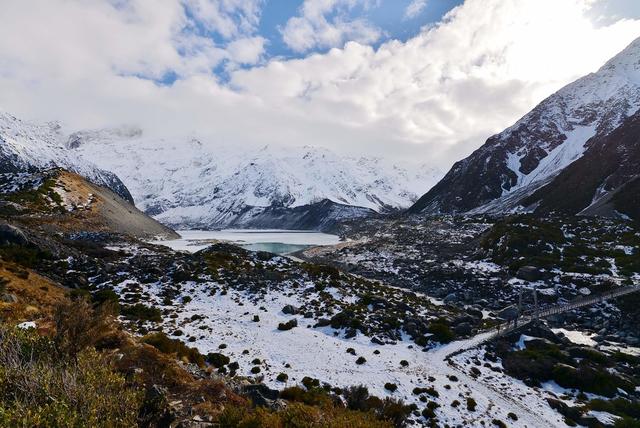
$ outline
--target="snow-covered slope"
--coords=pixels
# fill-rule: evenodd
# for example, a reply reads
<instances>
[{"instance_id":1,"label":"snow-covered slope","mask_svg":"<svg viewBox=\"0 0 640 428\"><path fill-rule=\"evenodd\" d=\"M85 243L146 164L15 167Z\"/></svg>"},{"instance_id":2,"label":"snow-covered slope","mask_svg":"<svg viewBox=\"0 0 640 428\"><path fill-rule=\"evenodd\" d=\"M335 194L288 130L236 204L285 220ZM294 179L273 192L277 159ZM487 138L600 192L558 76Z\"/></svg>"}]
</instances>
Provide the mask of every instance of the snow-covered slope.
<instances>
[{"instance_id":1,"label":"snow-covered slope","mask_svg":"<svg viewBox=\"0 0 640 428\"><path fill-rule=\"evenodd\" d=\"M114 173L100 169L93 164L77 158L75 154L66 150L60 125L56 123L36 124L24 121L4 112L0 112L0 173L9 173L31 171L55 167L61 167L81 175L96 184L107 187L129 202L134 202L127 188Z\"/></svg>"},{"instance_id":2,"label":"snow-covered slope","mask_svg":"<svg viewBox=\"0 0 640 428\"><path fill-rule=\"evenodd\" d=\"M588 147L587 143L592 137L607 135L640 108L640 39L636 39L633 43L598 70L568 85L546 99L515 124L501 133L490 138L486 143L467 158L455 164L446 176L412 207L413 212L465 212L489 204L492 211L513 209L513 194L528 195L553 178L569 165L584 155Z\"/></svg>"},{"instance_id":3,"label":"snow-covered slope","mask_svg":"<svg viewBox=\"0 0 640 428\"><path fill-rule=\"evenodd\" d=\"M285 148L268 146L255 150L239 146L211 146L194 138L174 140L147 138L138 129L79 131L69 137L68 148L78 156L117 173L127 185L141 208L161 221L174 226L207 227L241 226L248 227L277 226L303 228L321 228L327 217L334 218L360 216L373 212L382 212L409 207L424 189L430 187L440 176L438 172L421 166L391 164L379 158L356 158L342 157L326 149L306 146ZM305 217L305 221L291 220Z\"/></svg>"}]
</instances>

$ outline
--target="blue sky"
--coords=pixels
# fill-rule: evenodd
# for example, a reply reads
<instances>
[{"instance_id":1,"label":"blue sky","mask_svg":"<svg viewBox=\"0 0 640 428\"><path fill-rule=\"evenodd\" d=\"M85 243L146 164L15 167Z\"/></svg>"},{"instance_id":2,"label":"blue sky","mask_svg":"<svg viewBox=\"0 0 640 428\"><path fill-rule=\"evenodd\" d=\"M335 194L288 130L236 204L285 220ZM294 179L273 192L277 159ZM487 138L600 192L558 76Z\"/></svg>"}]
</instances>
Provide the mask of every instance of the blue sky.
<instances>
[{"instance_id":1,"label":"blue sky","mask_svg":"<svg viewBox=\"0 0 640 428\"><path fill-rule=\"evenodd\" d=\"M378 32L375 40L366 40L367 44L376 48L386 41L393 39L403 42L417 35L423 27L438 23L446 13L463 2L463 0L328 0L327 4L333 3L322 16L330 25L336 20L344 21L348 27L351 21L365 22L367 26ZM328 45L318 45L302 50L293 49L286 41L285 35L289 21L303 14L304 0L252 0L258 7L257 24L243 36L259 37L265 39L260 62L264 63L271 59L290 59L303 58L314 53L322 53L334 47L340 48L350 40L360 41L357 34L345 35L344 39ZM185 14L191 23L185 32L208 38L222 48L233 41L233 37L222 33L207 25L207 17L200 13L200 0L185 0L183 3ZM161 85L171 85L181 76L171 69L160 76L147 76L147 78ZM229 77L228 60L222 60L212 68L212 73L218 77L221 82L227 82ZM246 9L230 10L224 12L237 22L246 17ZM251 68L256 63L236 63L233 68ZM413 6L413 14L408 14ZM146 77L137 73L137 77ZM118 8L122 5L117 1Z\"/></svg>"},{"instance_id":2,"label":"blue sky","mask_svg":"<svg viewBox=\"0 0 640 428\"><path fill-rule=\"evenodd\" d=\"M429 0L419 14L409 19L405 18L405 11L413 0L381 0L377 3L365 8L362 4L349 11L348 15L352 18L360 17L365 18L384 32L384 36L372 45L377 46L386 40L393 39L404 41L418 34L423 26L436 23L452 8L462 3L462 0ZM266 49L268 56L281 56L287 58L303 57L305 54L293 51L284 43L281 31L291 17L295 16L304 0L267 0L263 8L259 29L259 34L269 40ZM329 48L315 50L321 52Z\"/></svg>"}]
</instances>

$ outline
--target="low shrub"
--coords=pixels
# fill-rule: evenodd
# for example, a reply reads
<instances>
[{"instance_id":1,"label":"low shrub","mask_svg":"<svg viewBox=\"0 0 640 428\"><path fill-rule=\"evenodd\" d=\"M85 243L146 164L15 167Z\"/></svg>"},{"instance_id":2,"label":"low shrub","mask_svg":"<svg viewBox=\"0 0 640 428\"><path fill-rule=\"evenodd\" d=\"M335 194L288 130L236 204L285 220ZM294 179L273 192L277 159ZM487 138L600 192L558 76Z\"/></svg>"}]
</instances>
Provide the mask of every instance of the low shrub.
<instances>
[{"instance_id":1,"label":"low shrub","mask_svg":"<svg viewBox=\"0 0 640 428\"><path fill-rule=\"evenodd\" d=\"M306 387L308 391L314 388L318 388L320 385L320 381L317 379L312 378L307 376L306 376L302 379L301 383Z\"/></svg>"},{"instance_id":2,"label":"low shrub","mask_svg":"<svg viewBox=\"0 0 640 428\"><path fill-rule=\"evenodd\" d=\"M121 315L129 319L144 321L161 322L162 320L162 315L160 309L155 307L151 307L141 304L132 305L121 307Z\"/></svg>"},{"instance_id":3,"label":"low shrub","mask_svg":"<svg viewBox=\"0 0 640 428\"><path fill-rule=\"evenodd\" d=\"M303 403L292 403L284 409L277 412L263 408L248 409L243 407L227 406L219 417L217 422L220 428L261 427L302 427L317 428L326 427L337 428L341 427L358 428L389 428L393 426L390 422L377 419L375 415L341 408L337 406L329 405L322 407L311 406Z\"/></svg>"},{"instance_id":4,"label":"low shrub","mask_svg":"<svg viewBox=\"0 0 640 428\"><path fill-rule=\"evenodd\" d=\"M472 412L476 410L477 404L477 402L471 397L467 397L466 401L467 409L467 410L472 411Z\"/></svg>"},{"instance_id":5,"label":"low shrub","mask_svg":"<svg viewBox=\"0 0 640 428\"><path fill-rule=\"evenodd\" d=\"M74 363L64 363L53 350L57 347L51 339L38 336L36 332L9 330L0 326L0 412L0 426L63 426L128 427L137 425L137 415L142 402L143 394L126 383L124 378L114 371L109 360L91 348L80 350Z\"/></svg>"},{"instance_id":6,"label":"low shrub","mask_svg":"<svg viewBox=\"0 0 640 428\"><path fill-rule=\"evenodd\" d=\"M94 310L87 300L82 297L74 301L64 299L53 308L53 319L55 330L53 341L59 358L76 360L79 353L83 350L94 345L111 331L111 317L114 311L110 305L104 304Z\"/></svg>"},{"instance_id":7,"label":"low shrub","mask_svg":"<svg viewBox=\"0 0 640 428\"><path fill-rule=\"evenodd\" d=\"M149 344L165 354L173 354L181 359L185 359L189 362L196 364L200 366L204 366L205 359L196 348L189 347L179 340L168 338L164 332L156 332L148 335L142 338L142 342Z\"/></svg>"},{"instance_id":8,"label":"low shrub","mask_svg":"<svg viewBox=\"0 0 640 428\"><path fill-rule=\"evenodd\" d=\"M552 379L564 388L574 388L585 392L589 392L607 397L613 397L618 393L618 389L622 389L628 392L633 392L633 386L629 383L605 370L602 370L587 366L582 366L575 368L565 365L559 365L554 368L552 375Z\"/></svg>"},{"instance_id":9,"label":"low shrub","mask_svg":"<svg viewBox=\"0 0 640 428\"><path fill-rule=\"evenodd\" d=\"M427 331L433 335L433 337L437 342L445 344L450 342L455 339L455 334L448 325L443 322L439 321L433 323L429 325Z\"/></svg>"},{"instance_id":10,"label":"low shrub","mask_svg":"<svg viewBox=\"0 0 640 428\"><path fill-rule=\"evenodd\" d=\"M393 383L385 383L384 388L389 391L391 392L395 392L397 389L397 385Z\"/></svg>"},{"instance_id":11,"label":"low shrub","mask_svg":"<svg viewBox=\"0 0 640 428\"><path fill-rule=\"evenodd\" d=\"M296 319L292 319L284 323L279 323L278 326L278 330L283 331L287 331L292 329L298 325L297 321Z\"/></svg>"}]
</instances>

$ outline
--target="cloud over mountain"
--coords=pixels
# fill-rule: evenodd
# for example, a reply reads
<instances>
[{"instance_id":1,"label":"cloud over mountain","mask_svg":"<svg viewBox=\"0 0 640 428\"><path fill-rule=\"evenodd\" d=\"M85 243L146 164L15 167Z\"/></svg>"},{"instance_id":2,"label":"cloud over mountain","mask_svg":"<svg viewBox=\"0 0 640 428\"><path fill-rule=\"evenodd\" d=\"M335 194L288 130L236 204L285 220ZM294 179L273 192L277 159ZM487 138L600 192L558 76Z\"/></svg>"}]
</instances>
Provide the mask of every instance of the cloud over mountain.
<instances>
[{"instance_id":1,"label":"cloud over mountain","mask_svg":"<svg viewBox=\"0 0 640 428\"><path fill-rule=\"evenodd\" d=\"M598 0L532 1L470 0L449 12L439 24L428 26L407 41L387 40L376 46L367 45L377 38L340 37L345 46L290 59L264 56L264 46L271 42L258 32L263 4L262 0L211 2L203 0L149 2L144 0L103 2L13 1L0 5L0 108L37 120L61 119L71 128L93 128L132 123L159 134L172 135L197 134L206 141L242 145L318 145L345 152L398 157L417 157L445 168L480 145L490 135L512 123L550 93L579 76L592 71L640 34L640 21L620 17L603 20L597 17ZM335 25L340 14L322 14L339 2L328 1L312 10L310 1L303 3L300 17L324 17L328 25ZM213 71L222 66L225 75Z\"/></svg>"}]
</instances>

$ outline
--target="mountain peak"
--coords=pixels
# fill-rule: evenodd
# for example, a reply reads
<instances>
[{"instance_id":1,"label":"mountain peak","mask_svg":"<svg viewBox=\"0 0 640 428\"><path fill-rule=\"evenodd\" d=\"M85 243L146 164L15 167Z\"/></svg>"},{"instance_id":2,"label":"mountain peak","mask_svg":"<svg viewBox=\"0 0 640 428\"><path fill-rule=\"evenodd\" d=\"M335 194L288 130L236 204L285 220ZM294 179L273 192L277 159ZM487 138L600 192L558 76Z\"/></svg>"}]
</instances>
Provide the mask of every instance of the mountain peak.
<instances>
[{"instance_id":1,"label":"mountain peak","mask_svg":"<svg viewBox=\"0 0 640 428\"><path fill-rule=\"evenodd\" d=\"M506 130L488 139L486 143L464 160L456 163L446 176L412 207L412 211L439 212L464 212L472 210L481 210L485 204L492 209L511 207L518 196L530 194L550 181L569 165L583 156L593 138L607 134L615 129L640 108L640 38L636 40L597 71L581 78L566 86L544 100L531 111Z\"/></svg>"},{"instance_id":2,"label":"mountain peak","mask_svg":"<svg viewBox=\"0 0 640 428\"><path fill-rule=\"evenodd\" d=\"M634 72L630 77L634 77L637 82L640 78L640 74L638 73L640 70L640 37L631 42L626 48L609 60L599 69L598 73L615 70L622 73L631 71Z\"/></svg>"}]
</instances>

